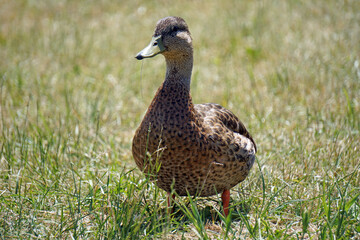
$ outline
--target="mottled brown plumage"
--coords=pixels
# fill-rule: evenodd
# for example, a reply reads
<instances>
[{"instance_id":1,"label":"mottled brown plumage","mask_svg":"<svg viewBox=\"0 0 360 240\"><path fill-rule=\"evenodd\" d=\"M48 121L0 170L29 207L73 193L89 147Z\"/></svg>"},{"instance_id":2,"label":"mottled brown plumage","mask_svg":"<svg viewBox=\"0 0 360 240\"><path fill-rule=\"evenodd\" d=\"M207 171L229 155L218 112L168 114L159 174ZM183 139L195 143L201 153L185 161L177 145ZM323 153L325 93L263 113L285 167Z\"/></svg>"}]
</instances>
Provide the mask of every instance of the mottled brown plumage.
<instances>
[{"instance_id":1,"label":"mottled brown plumage","mask_svg":"<svg viewBox=\"0 0 360 240\"><path fill-rule=\"evenodd\" d=\"M165 80L159 88L134 136L132 150L137 165L142 171L155 174L154 178L159 187L170 193L172 189L181 196L189 195L208 196L226 191L233 187L246 178L255 160L256 144L243 124L233 113L219 105L210 103L194 105L190 95L190 81L193 62L193 55L192 40L187 26L184 20L178 17L167 17L158 22L154 33L153 40L150 45L138 54L136 58L152 57L160 53L165 56L167 68Z\"/></svg>"}]
</instances>

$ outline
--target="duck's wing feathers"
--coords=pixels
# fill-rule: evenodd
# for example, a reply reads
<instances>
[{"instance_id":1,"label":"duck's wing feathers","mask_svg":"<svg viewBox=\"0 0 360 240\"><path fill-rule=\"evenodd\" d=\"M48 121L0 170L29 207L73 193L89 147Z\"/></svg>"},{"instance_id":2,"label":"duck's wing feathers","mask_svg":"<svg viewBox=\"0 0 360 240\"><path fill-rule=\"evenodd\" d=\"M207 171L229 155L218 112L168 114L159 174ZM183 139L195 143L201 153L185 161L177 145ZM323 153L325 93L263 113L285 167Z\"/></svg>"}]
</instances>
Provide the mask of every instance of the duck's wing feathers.
<instances>
[{"instance_id":1,"label":"duck's wing feathers","mask_svg":"<svg viewBox=\"0 0 360 240\"><path fill-rule=\"evenodd\" d=\"M236 133L238 133L246 137L251 140L251 141L254 145L255 151L256 153L257 149L256 144L252 137L244 125L232 112L218 104L211 103L208 103L204 104L196 104L194 107L196 111L201 117L203 119L207 122L207 121L214 122L221 122L230 130Z\"/></svg>"}]
</instances>

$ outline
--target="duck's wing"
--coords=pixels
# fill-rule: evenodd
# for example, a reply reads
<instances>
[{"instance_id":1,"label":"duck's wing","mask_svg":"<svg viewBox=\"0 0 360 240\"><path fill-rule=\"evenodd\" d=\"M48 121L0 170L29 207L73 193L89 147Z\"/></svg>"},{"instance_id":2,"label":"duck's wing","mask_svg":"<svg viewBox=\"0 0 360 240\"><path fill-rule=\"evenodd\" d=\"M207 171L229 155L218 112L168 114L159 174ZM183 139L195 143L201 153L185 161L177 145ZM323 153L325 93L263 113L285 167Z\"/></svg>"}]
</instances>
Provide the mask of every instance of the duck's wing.
<instances>
[{"instance_id":1,"label":"duck's wing","mask_svg":"<svg viewBox=\"0 0 360 240\"><path fill-rule=\"evenodd\" d=\"M210 124L215 126L216 122L220 122L224 124L224 126L228 128L230 130L236 133L238 133L250 139L254 146L255 150L257 153L257 149L256 144L252 137L248 131L245 126L232 112L218 104L211 103L208 103L204 104L198 104L194 105L195 110L201 117L204 121L206 123L212 123Z\"/></svg>"}]
</instances>

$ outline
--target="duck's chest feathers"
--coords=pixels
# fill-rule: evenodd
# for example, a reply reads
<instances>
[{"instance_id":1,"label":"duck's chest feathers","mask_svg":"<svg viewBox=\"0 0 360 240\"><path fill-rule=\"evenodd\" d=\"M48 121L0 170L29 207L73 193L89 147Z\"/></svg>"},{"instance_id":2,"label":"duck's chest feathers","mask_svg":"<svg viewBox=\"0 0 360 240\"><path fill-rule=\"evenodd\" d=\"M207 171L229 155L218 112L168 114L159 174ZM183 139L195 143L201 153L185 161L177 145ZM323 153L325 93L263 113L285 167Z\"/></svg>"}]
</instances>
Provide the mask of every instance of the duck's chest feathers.
<instances>
[{"instance_id":1,"label":"duck's chest feathers","mask_svg":"<svg viewBox=\"0 0 360 240\"><path fill-rule=\"evenodd\" d=\"M164 155L174 153L174 151L169 151L175 147L186 148L191 145L191 139L196 139L197 127L194 106L192 102L189 90L181 84L174 84L165 81L158 90L147 111L146 114L135 135L133 144L134 146L135 152L138 152L141 160L144 151L147 151L151 153L156 152L158 148L170 150Z\"/></svg>"},{"instance_id":2,"label":"duck's chest feathers","mask_svg":"<svg viewBox=\"0 0 360 240\"><path fill-rule=\"evenodd\" d=\"M165 82L159 89L147 111L145 118L147 122L151 122L152 125L156 124L160 126L179 127L187 124L194 119L194 108L189 91L185 87L180 84L174 84Z\"/></svg>"}]
</instances>

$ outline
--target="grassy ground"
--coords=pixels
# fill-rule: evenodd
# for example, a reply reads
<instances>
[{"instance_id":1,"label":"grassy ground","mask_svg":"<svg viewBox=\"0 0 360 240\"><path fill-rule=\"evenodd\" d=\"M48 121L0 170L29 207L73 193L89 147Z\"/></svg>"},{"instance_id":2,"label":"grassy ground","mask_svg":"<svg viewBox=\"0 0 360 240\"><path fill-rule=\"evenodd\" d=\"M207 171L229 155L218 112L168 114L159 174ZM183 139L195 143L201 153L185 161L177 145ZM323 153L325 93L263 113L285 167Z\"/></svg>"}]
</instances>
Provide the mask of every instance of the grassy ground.
<instances>
[{"instance_id":1,"label":"grassy ground","mask_svg":"<svg viewBox=\"0 0 360 240\"><path fill-rule=\"evenodd\" d=\"M46 1L0 0L0 238L5 239L31 238L88 239L135 239L156 238L179 239L183 238L224 239L264 238L269 239L360 239L360 233L360 133L360 1L179 1L171 3L167 1ZM219 221L219 197L199 199L177 198L177 213L171 219L166 212L166 195L136 170L131 154L131 142L133 134L154 94L164 77L165 64L162 56L142 62L134 60L135 54L149 43L156 20L169 15L177 15L186 18L194 39L195 57L192 85L192 95L195 103L212 102L219 103L235 112L249 129L258 145L257 162L246 181L232 189L232 220Z\"/></svg>"}]
</instances>

